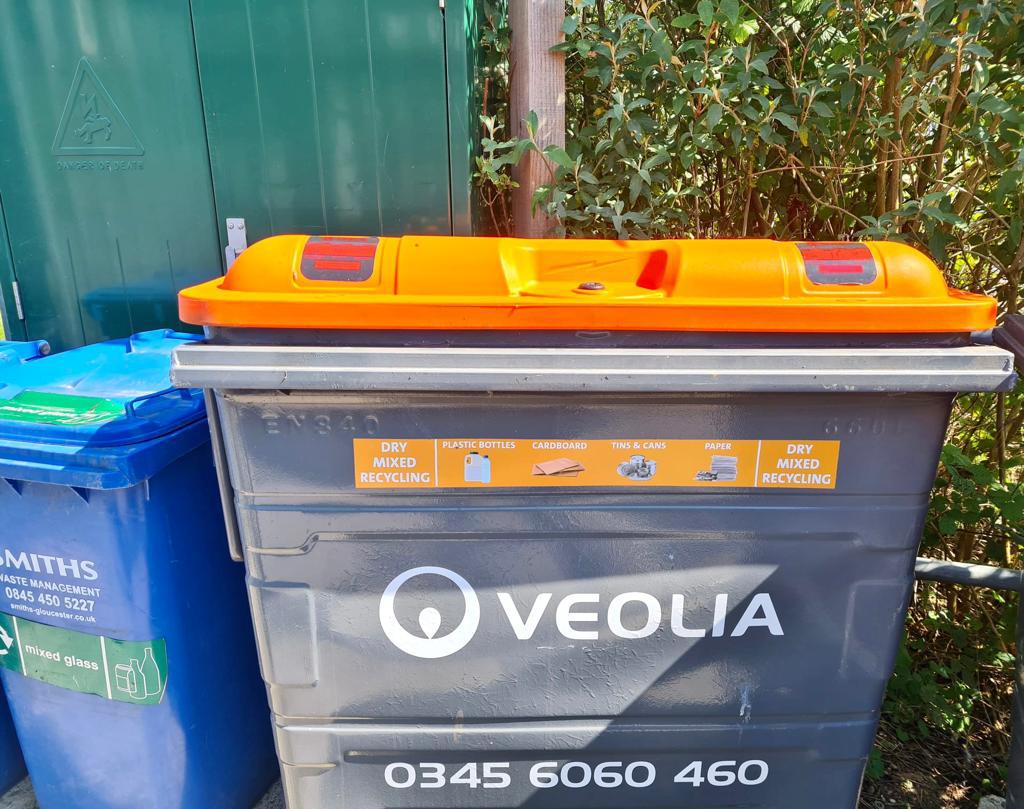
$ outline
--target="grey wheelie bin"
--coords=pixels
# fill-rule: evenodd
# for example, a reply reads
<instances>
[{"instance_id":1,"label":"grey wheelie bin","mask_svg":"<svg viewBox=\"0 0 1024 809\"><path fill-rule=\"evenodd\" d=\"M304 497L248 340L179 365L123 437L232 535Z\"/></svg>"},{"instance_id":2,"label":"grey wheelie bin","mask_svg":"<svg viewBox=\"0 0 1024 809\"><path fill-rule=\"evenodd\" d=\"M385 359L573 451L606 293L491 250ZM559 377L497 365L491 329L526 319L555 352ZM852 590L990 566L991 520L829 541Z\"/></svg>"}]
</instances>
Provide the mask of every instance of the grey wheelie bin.
<instances>
[{"instance_id":1,"label":"grey wheelie bin","mask_svg":"<svg viewBox=\"0 0 1024 809\"><path fill-rule=\"evenodd\" d=\"M290 809L429 807L853 809L911 594L914 561L951 405L956 392L1004 390L1014 381L1011 354L984 341L996 318L993 300L948 289L938 269L921 254L899 244L672 241L639 243L422 237L376 238L287 236L266 240L245 251L225 277L182 292L181 317L207 328L207 340L175 351L175 383L207 388L233 550L247 567L251 605Z\"/></svg>"}]
</instances>

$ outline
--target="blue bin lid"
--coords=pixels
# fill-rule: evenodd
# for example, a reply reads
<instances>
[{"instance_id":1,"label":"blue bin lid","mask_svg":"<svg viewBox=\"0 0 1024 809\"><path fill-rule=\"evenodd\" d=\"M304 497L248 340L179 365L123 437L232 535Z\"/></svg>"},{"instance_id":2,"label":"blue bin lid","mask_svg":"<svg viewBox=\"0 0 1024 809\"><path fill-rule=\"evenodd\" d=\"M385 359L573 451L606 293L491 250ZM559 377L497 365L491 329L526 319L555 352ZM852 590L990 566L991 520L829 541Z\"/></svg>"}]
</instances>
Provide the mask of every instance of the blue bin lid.
<instances>
[{"instance_id":1,"label":"blue bin lid","mask_svg":"<svg viewBox=\"0 0 1024 809\"><path fill-rule=\"evenodd\" d=\"M116 488L135 484L201 441L205 433L205 410L201 390L173 388L169 376L171 353L176 347L201 337L165 329L138 333L127 338L107 341L28 361L8 361L0 344L0 477L58 483L87 488ZM186 446L173 447L187 434Z\"/></svg>"},{"instance_id":2,"label":"blue bin lid","mask_svg":"<svg viewBox=\"0 0 1024 809\"><path fill-rule=\"evenodd\" d=\"M50 354L50 347L48 342L44 340L34 341L0 341L0 366L19 363Z\"/></svg>"}]
</instances>

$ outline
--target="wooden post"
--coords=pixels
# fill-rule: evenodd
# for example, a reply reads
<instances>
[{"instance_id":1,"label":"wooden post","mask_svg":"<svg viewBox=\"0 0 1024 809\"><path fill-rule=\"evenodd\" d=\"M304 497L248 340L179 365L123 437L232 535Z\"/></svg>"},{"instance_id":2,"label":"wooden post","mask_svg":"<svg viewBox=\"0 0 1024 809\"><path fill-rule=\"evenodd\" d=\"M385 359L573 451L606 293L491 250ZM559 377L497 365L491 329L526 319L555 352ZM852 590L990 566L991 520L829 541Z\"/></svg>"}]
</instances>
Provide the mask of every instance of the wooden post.
<instances>
[{"instance_id":1,"label":"wooden post","mask_svg":"<svg viewBox=\"0 0 1024 809\"><path fill-rule=\"evenodd\" d=\"M542 148L554 144L565 148L565 88L564 55L549 50L563 40L562 26L565 18L565 0L509 0L509 14L511 31L510 76L511 115L512 133L515 138L528 138L526 119L531 111L537 114L538 121L537 142ZM535 217L532 212L532 198L537 187L550 182L552 167L547 159L533 151L526 155L513 171L513 179L520 184L513 192L513 213L516 235L524 237L543 237L552 235L556 221L539 212Z\"/></svg>"}]
</instances>

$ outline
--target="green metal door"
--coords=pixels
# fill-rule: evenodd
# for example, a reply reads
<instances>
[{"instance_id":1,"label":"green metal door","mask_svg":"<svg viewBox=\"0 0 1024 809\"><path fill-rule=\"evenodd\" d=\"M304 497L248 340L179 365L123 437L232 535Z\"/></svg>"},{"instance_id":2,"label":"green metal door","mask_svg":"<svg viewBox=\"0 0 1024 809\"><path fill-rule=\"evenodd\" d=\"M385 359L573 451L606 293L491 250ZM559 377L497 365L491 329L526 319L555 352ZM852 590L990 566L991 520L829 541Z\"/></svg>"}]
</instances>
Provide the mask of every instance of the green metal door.
<instances>
[{"instance_id":1,"label":"green metal door","mask_svg":"<svg viewBox=\"0 0 1024 809\"><path fill-rule=\"evenodd\" d=\"M458 103L466 104L468 5L445 13L439 0L307 0L295 3L272 0L192 0L218 220L245 218L249 241L279 233L401 234L406 233L449 233L468 229L468 108L449 117L448 65L461 84ZM458 152L453 172L450 138Z\"/></svg>"},{"instance_id":2,"label":"green metal door","mask_svg":"<svg viewBox=\"0 0 1024 809\"><path fill-rule=\"evenodd\" d=\"M0 201L0 305L0 340L25 340L24 324L20 317L19 309L15 302L16 280L13 271L13 263L11 259L10 244L2 203Z\"/></svg>"},{"instance_id":3,"label":"green metal door","mask_svg":"<svg viewBox=\"0 0 1024 809\"><path fill-rule=\"evenodd\" d=\"M6 218L9 239L0 245L0 276L7 315L14 336L48 339L56 350L148 328L177 325L175 294L178 288L217 275L222 268L188 0L19 0L0 4L0 203ZM4 272L4 252L9 250L13 271Z\"/></svg>"}]
</instances>

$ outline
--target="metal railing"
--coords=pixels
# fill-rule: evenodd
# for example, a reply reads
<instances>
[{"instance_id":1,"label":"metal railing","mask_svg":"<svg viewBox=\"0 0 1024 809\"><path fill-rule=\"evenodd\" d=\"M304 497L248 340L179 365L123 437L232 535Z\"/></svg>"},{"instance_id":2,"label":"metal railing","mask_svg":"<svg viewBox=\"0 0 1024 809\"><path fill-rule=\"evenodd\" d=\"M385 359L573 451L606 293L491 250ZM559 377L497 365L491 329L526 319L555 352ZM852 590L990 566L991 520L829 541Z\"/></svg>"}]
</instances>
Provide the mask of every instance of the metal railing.
<instances>
[{"instance_id":1,"label":"metal railing","mask_svg":"<svg viewBox=\"0 0 1024 809\"><path fill-rule=\"evenodd\" d=\"M983 565L918 558L915 567L916 578L920 580L1015 592L1018 593L1018 608L1015 637L1017 652L1015 664L1015 687L1012 711L1012 734L1009 754L1006 805L1007 809L1024 809L1024 570L1014 570Z\"/></svg>"}]
</instances>

